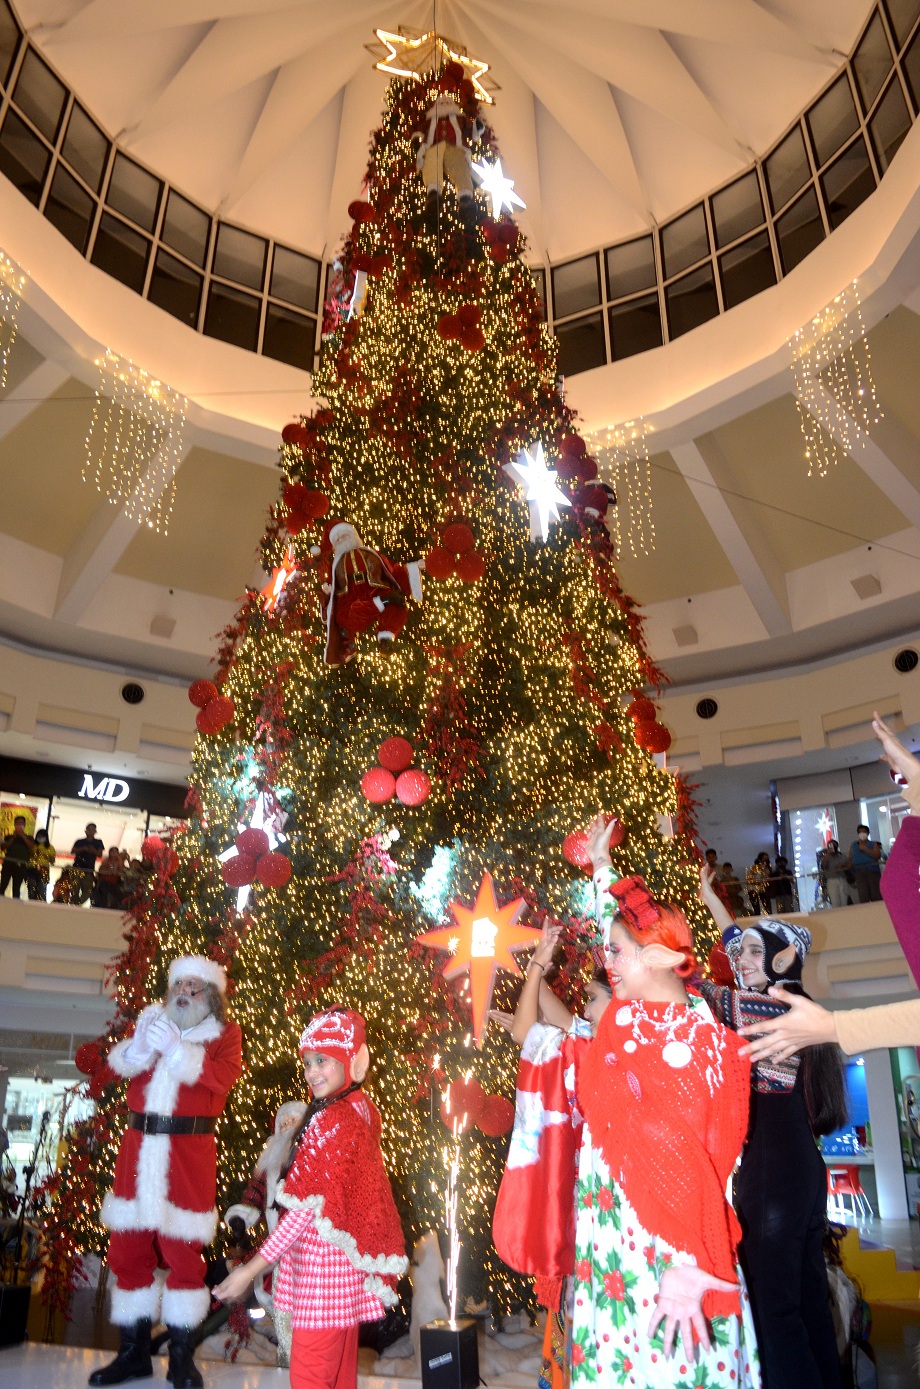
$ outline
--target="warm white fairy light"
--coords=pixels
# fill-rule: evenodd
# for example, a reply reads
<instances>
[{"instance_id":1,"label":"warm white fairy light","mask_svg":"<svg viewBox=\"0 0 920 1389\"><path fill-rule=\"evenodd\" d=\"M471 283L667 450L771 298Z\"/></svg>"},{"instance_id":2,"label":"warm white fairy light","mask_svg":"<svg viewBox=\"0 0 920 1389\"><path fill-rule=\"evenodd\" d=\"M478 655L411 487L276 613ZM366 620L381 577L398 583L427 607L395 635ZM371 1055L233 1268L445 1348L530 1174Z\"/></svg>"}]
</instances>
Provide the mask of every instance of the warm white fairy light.
<instances>
[{"instance_id":1,"label":"warm white fairy light","mask_svg":"<svg viewBox=\"0 0 920 1389\"><path fill-rule=\"evenodd\" d=\"M879 422L882 414L876 392L858 286L855 280L788 340L792 355L793 389L805 445L808 475L825 476L830 467L836 463L841 453L851 454L855 448L864 446L871 426Z\"/></svg>"},{"instance_id":2,"label":"warm white fairy light","mask_svg":"<svg viewBox=\"0 0 920 1389\"><path fill-rule=\"evenodd\" d=\"M18 316L23 291L25 287L25 277L14 263L4 253L0 252L0 389L4 389L7 382L9 360L18 334Z\"/></svg>"},{"instance_id":3,"label":"warm white fairy light","mask_svg":"<svg viewBox=\"0 0 920 1389\"><path fill-rule=\"evenodd\" d=\"M175 497L175 475L181 461L188 403L187 398L126 359L108 350L95 362L100 372L90 427L85 441L86 455L82 478L91 482L115 505L121 506L128 518L166 535Z\"/></svg>"},{"instance_id":4,"label":"warm white fairy light","mask_svg":"<svg viewBox=\"0 0 920 1389\"><path fill-rule=\"evenodd\" d=\"M614 545L620 554L627 548L633 556L650 553L655 547L655 532L652 508L651 471L647 439L651 429L642 417L593 431L585 436L590 449L602 465L602 474L616 492L617 504L608 511L606 518Z\"/></svg>"}]
</instances>

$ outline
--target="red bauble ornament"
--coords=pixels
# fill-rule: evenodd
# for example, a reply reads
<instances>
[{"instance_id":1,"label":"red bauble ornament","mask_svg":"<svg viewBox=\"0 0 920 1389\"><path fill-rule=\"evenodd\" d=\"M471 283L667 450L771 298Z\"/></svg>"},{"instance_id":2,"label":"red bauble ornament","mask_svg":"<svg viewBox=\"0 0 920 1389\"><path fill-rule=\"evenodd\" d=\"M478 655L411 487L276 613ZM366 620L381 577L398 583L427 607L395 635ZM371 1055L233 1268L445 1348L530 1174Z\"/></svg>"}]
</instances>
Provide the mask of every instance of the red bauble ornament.
<instances>
[{"instance_id":1,"label":"red bauble ornament","mask_svg":"<svg viewBox=\"0 0 920 1389\"><path fill-rule=\"evenodd\" d=\"M555 469L559 478L568 481L572 481L578 477L579 471L579 460L571 455L562 454L555 464Z\"/></svg>"},{"instance_id":2,"label":"red bauble ornament","mask_svg":"<svg viewBox=\"0 0 920 1389\"><path fill-rule=\"evenodd\" d=\"M301 422L291 422L282 429L282 439L285 444L303 449L309 445L311 435Z\"/></svg>"},{"instance_id":3,"label":"red bauble ornament","mask_svg":"<svg viewBox=\"0 0 920 1389\"><path fill-rule=\"evenodd\" d=\"M565 859L574 866L584 870L590 869L591 861L588 852L588 835L584 829L567 834L562 843L562 852Z\"/></svg>"},{"instance_id":4,"label":"red bauble ornament","mask_svg":"<svg viewBox=\"0 0 920 1389\"><path fill-rule=\"evenodd\" d=\"M587 448L584 440L578 434L570 434L563 437L560 443L560 449L563 454L574 457L582 457L587 453Z\"/></svg>"},{"instance_id":5,"label":"red bauble ornament","mask_svg":"<svg viewBox=\"0 0 920 1389\"><path fill-rule=\"evenodd\" d=\"M191 703L201 710L214 698L218 695L218 688L212 681L205 679L197 679L189 686L188 697Z\"/></svg>"},{"instance_id":6,"label":"red bauble ornament","mask_svg":"<svg viewBox=\"0 0 920 1389\"><path fill-rule=\"evenodd\" d=\"M196 718L196 725L201 733L209 734L220 731L235 716L235 706L233 700L224 696L217 696L209 701L207 705L201 710Z\"/></svg>"},{"instance_id":7,"label":"red bauble ornament","mask_svg":"<svg viewBox=\"0 0 920 1389\"><path fill-rule=\"evenodd\" d=\"M510 254L508 246L503 241L493 241L489 247L489 254L492 260L499 264L506 262Z\"/></svg>"},{"instance_id":8,"label":"red bauble ornament","mask_svg":"<svg viewBox=\"0 0 920 1389\"><path fill-rule=\"evenodd\" d=\"M152 861L165 847L165 842L159 835L148 835L143 841L141 847L141 856L144 861Z\"/></svg>"},{"instance_id":9,"label":"red bauble ornament","mask_svg":"<svg viewBox=\"0 0 920 1389\"><path fill-rule=\"evenodd\" d=\"M453 555L445 548L441 546L435 546L425 558L425 572L435 579L446 579L455 572L455 560Z\"/></svg>"},{"instance_id":10,"label":"red bauble ornament","mask_svg":"<svg viewBox=\"0 0 920 1389\"><path fill-rule=\"evenodd\" d=\"M465 78L460 84L458 90L460 104L464 106L477 101L477 93L475 85L470 79Z\"/></svg>"},{"instance_id":11,"label":"red bauble ornament","mask_svg":"<svg viewBox=\"0 0 920 1389\"><path fill-rule=\"evenodd\" d=\"M443 340L448 341L455 340L461 335L462 327L457 317L452 314L443 314L438 320L436 327L436 331Z\"/></svg>"},{"instance_id":12,"label":"red bauble ornament","mask_svg":"<svg viewBox=\"0 0 920 1389\"><path fill-rule=\"evenodd\" d=\"M362 793L371 804L383 804L392 798L396 790L396 779L389 770L378 766L369 770L362 776L360 785Z\"/></svg>"},{"instance_id":13,"label":"red bauble ornament","mask_svg":"<svg viewBox=\"0 0 920 1389\"><path fill-rule=\"evenodd\" d=\"M671 735L667 728L655 720L649 720L636 723L636 741L639 746L652 753L665 753L671 745Z\"/></svg>"},{"instance_id":14,"label":"red bauble ornament","mask_svg":"<svg viewBox=\"0 0 920 1389\"><path fill-rule=\"evenodd\" d=\"M368 222L373 222L377 220L377 213L374 207L368 202L364 200L354 200L348 206L347 212L349 217L356 223L361 224Z\"/></svg>"},{"instance_id":15,"label":"red bauble ornament","mask_svg":"<svg viewBox=\"0 0 920 1389\"><path fill-rule=\"evenodd\" d=\"M270 850L270 841L264 830L250 827L243 830L236 836L235 845L238 853L258 859Z\"/></svg>"},{"instance_id":16,"label":"red bauble ornament","mask_svg":"<svg viewBox=\"0 0 920 1389\"><path fill-rule=\"evenodd\" d=\"M456 317L464 328L478 327L481 321L482 314L482 310L480 306L472 303L467 303L460 306L457 311Z\"/></svg>"},{"instance_id":17,"label":"red bauble ornament","mask_svg":"<svg viewBox=\"0 0 920 1389\"><path fill-rule=\"evenodd\" d=\"M270 851L261 855L258 859L256 867L256 879L263 885L270 888L278 888L287 884L291 877L292 869L290 859L284 854L278 851Z\"/></svg>"},{"instance_id":18,"label":"red bauble ornament","mask_svg":"<svg viewBox=\"0 0 920 1389\"><path fill-rule=\"evenodd\" d=\"M309 520L315 520L327 515L329 508L329 500L324 492L317 490L306 490L299 509Z\"/></svg>"},{"instance_id":19,"label":"red bauble ornament","mask_svg":"<svg viewBox=\"0 0 920 1389\"><path fill-rule=\"evenodd\" d=\"M646 697L637 695L626 708L626 714L636 722L650 722L656 719L657 711L653 702Z\"/></svg>"},{"instance_id":20,"label":"red bauble ornament","mask_svg":"<svg viewBox=\"0 0 920 1389\"><path fill-rule=\"evenodd\" d=\"M256 872L257 862L255 856L237 854L221 862L220 867L221 876L228 886L236 888L250 885L254 880Z\"/></svg>"},{"instance_id":21,"label":"red bauble ornament","mask_svg":"<svg viewBox=\"0 0 920 1389\"><path fill-rule=\"evenodd\" d=\"M498 1137L510 1132L514 1124L515 1112L515 1105L503 1095L486 1095L475 1125L488 1137Z\"/></svg>"},{"instance_id":22,"label":"red bauble ornament","mask_svg":"<svg viewBox=\"0 0 920 1389\"><path fill-rule=\"evenodd\" d=\"M430 793L431 785L430 779L424 771L413 768L403 771L398 777L395 785L396 795L402 804L412 807L422 805Z\"/></svg>"},{"instance_id":23,"label":"red bauble ornament","mask_svg":"<svg viewBox=\"0 0 920 1389\"><path fill-rule=\"evenodd\" d=\"M445 547L456 555L460 555L472 549L475 543L475 536L469 525L461 521L457 521L446 526L442 533L442 540Z\"/></svg>"},{"instance_id":24,"label":"red bauble ornament","mask_svg":"<svg viewBox=\"0 0 920 1389\"><path fill-rule=\"evenodd\" d=\"M618 816L613 816L613 828L610 835L609 843L611 848L619 846L626 837L628 832L626 827Z\"/></svg>"},{"instance_id":25,"label":"red bauble ornament","mask_svg":"<svg viewBox=\"0 0 920 1389\"><path fill-rule=\"evenodd\" d=\"M289 535L295 537L301 534L303 530L309 526L312 518L308 517L305 513L299 510L288 511L282 520Z\"/></svg>"},{"instance_id":26,"label":"red bauble ornament","mask_svg":"<svg viewBox=\"0 0 920 1389\"><path fill-rule=\"evenodd\" d=\"M372 278L380 278L393 264L393 258L387 253L378 253L371 256L367 269L368 275Z\"/></svg>"},{"instance_id":27,"label":"red bauble ornament","mask_svg":"<svg viewBox=\"0 0 920 1389\"><path fill-rule=\"evenodd\" d=\"M75 1063L79 1071L84 1075L91 1076L103 1065L103 1058L99 1048L95 1042L89 1042L81 1045L77 1050L74 1056Z\"/></svg>"},{"instance_id":28,"label":"red bauble ornament","mask_svg":"<svg viewBox=\"0 0 920 1389\"><path fill-rule=\"evenodd\" d=\"M378 752L378 761L383 768L395 774L405 771L411 764L414 754L413 745L406 738L394 735L386 739L380 746Z\"/></svg>"},{"instance_id":29,"label":"red bauble ornament","mask_svg":"<svg viewBox=\"0 0 920 1389\"><path fill-rule=\"evenodd\" d=\"M301 482L287 482L284 486L282 492L282 499L285 506L290 510L300 510L307 491L307 486Z\"/></svg>"},{"instance_id":30,"label":"red bauble ornament","mask_svg":"<svg viewBox=\"0 0 920 1389\"><path fill-rule=\"evenodd\" d=\"M509 248L513 247L517 242L519 234L518 229L514 222L506 219L499 223L497 235L499 240Z\"/></svg>"},{"instance_id":31,"label":"red bauble ornament","mask_svg":"<svg viewBox=\"0 0 920 1389\"><path fill-rule=\"evenodd\" d=\"M455 572L458 578L467 583L475 583L484 577L486 570L486 560L480 552L470 551L460 556L456 561Z\"/></svg>"},{"instance_id":32,"label":"red bauble ornament","mask_svg":"<svg viewBox=\"0 0 920 1389\"><path fill-rule=\"evenodd\" d=\"M449 1084L440 1107L440 1117L445 1126L451 1129L456 1118L459 1124L466 1118L466 1128L476 1122L482 1110L486 1097L481 1085L473 1076L468 1079L460 1077Z\"/></svg>"},{"instance_id":33,"label":"red bauble ornament","mask_svg":"<svg viewBox=\"0 0 920 1389\"><path fill-rule=\"evenodd\" d=\"M591 481L598 476L598 469L596 461L588 455L584 455L577 460L577 470L576 475L582 483L586 483Z\"/></svg>"},{"instance_id":34,"label":"red bauble ornament","mask_svg":"<svg viewBox=\"0 0 920 1389\"><path fill-rule=\"evenodd\" d=\"M459 337L459 341L462 347L469 351L479 351L486 345L486 338L480 327L474 326L472 327L463 327Z\"/></svg>"}]
</instances>

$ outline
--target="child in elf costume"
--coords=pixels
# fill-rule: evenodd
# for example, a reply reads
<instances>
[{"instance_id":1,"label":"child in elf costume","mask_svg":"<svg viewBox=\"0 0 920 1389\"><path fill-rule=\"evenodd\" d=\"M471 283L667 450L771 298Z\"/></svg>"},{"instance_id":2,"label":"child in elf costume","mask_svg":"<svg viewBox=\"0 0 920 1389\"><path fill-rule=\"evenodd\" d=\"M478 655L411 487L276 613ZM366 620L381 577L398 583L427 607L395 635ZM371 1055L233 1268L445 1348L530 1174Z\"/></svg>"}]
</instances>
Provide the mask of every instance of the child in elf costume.
<instances>
[{"instance_id":1,"label":"child in elf costume","mask_svg":"<svg viewBox=\"0 0 920 1389\"><path fill-rule=\"evenodd\" d=\"M397 1304L396 1282L408 1267L399 1219L381 1157L379 1113L360 1089L370 1064L363 1019L350 1009L332 1008L313 1017L301 1037L299 1048L312 1098L298 1132L293 1159L275 1198L285 1212L275 1230L253 1259L233 1271L213 1292L222 1301L244 1296L253 1279L278 1262L273 1292L276 1306L289 1311L293 1328L290 1371L292 1389L356 1389L359 1323L383 1318L386 1307Z\"/></svg>"}]
</instances>

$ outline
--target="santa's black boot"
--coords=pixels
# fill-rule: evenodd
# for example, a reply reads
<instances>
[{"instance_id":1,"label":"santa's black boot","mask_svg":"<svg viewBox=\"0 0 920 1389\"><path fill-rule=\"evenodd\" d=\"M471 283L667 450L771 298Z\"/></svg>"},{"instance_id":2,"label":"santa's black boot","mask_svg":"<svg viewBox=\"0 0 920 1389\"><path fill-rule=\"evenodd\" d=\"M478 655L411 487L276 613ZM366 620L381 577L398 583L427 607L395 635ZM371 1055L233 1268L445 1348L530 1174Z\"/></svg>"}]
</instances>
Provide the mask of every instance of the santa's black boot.
<instances>
[{"instance_id":1,"label":"santa's black boot","mask_svg":"<svg viewBox=\"0 0 920 1389\"><path fill-rule=\"evenodd\" d=\"M436 188L428 190L427 195L425 217L425 228L430 234L435 235L439 227L441 204L440 192Z\"/></svg>"},{"instance_id":2,"label":"santa's black boot","mask_svg":"<svg viewBox=\"0 0 920 1389\"><path fill-rule=\"evenodd\" d=\"M121 1339L119 1352L115 1360L91 1374L87 1383L93 1386L115 1385L131 1380L151 1377L153 1373L151 1357L151 1321L147 1317L120 1328Z\"/></svg>"},{"instance_id":3,"label":"santa's black boot","mask_svg":"<svg viewBox=\"0 0 920 1389\"><path fill-rule=\"evenodd\" d=\"M198 1343L197 1328L179 1327L169 1326L169 1365L167 1379L173 1385L173 1389L202 1389L204 1382L201 1374L193 1359L194 1350Z\"/></svg>"}]
</instances>

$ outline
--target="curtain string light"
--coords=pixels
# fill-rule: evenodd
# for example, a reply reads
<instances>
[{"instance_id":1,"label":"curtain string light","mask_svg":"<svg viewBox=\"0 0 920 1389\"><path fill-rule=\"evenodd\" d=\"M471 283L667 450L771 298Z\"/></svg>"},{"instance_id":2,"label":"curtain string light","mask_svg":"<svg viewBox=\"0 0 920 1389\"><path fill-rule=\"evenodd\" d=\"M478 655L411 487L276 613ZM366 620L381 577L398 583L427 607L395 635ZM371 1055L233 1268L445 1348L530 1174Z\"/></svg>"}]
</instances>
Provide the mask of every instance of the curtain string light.
<instances>
[{"instance_id":1,"label":"curtain string light","mask_svg":"<svg viewBox=\"0 0 920 1389\"><path fill-rule=\"evenodd\" d=\"M120 505L130 519L166 535L175 497L175 475L181 461L188 403L187 398L126 359L108 350L95 362L100 372L90 426L85 440L86 456L82 475L115 505Z\"/></svg>"},{"instance_id":2,"label":"curtain string light","mask_svg":"<svg viewBox=\"0 0 920 1389\"><path fill-rule=\"evenodd\" d=\"M22 295L25 285L25 277L14 263L4 253L0 251L0 390L4 389L7 383L9 362L18 332L18 317Z\"/></svg>"},{"instance_id":3,"label":"curtain string light","mask_svg":"<svg viewBox=\"0 0 920 1389\"><path fill-rule=\"evenodd\" d=\"M652 512L651 469L647 441L650 427L642 417L614 426L596 430L585 436L593 453L606 466L601 470L616 492L617 504L612 510L611 536L619 554L627 547L633 556L650 553L655 547L655 530Z\"/></svg>"},{"instance_id":4,"label":"curtain string light","mask_svg":"<svg viewBox=\"0 0 920 1389\"><path fill-rule=\"evenodd\" d=\"M864 447L870 427L882 418L875 385L856 279L788 340L792 355L793 390L804 441L809 476L824 476L842 454L851 454L856 447Z\"/></svg>"}]
</instances>

